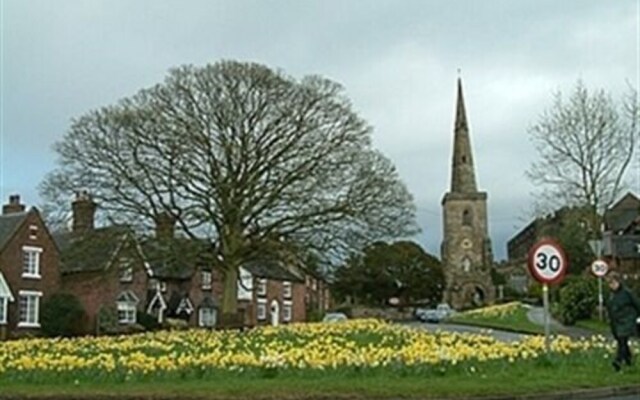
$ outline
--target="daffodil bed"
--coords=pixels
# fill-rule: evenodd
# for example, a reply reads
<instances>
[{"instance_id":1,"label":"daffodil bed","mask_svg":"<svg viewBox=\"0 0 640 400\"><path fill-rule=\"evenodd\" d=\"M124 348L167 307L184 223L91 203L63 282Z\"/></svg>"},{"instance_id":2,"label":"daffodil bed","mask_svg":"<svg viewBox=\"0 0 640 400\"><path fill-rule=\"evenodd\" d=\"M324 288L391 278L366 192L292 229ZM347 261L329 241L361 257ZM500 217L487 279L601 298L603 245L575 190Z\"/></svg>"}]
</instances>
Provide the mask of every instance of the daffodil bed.
<instances>
[{"instance_id":1,"label":"daffodil bed","mask_svg":"<svg viewBox=\"0 0 640 400\"><path fill-rule=\"evenodd\" d=\"M488 336L439 332L435 333L374 320L355 320L336 324L294 324L278 328L261 328L245 332L195 330L151 333L130 336L68 339L35 339L0 342L0 388L18 393L28 387L42 387L54 393L60 388L66 393L74 387L97 388L116 385L154 391L173 382L174 391L190 382L201 389L210 382L227 383L208 386L206 393L211 394L225 387L235 394L239 390L242 395L287 390L309 392L356 391L378 387L383 391L393 387L393 394L416 395L469 393L514 392L525 390L530 385L512 386L518 379L527 381L536 374L555 376L565 370L565 386L555 381L555 387L592 386L602 381L589 376L590 371L599 376L604 371L609 371L609 356L613 351L613 344L603 337L575 341L566 337L554 337L551 344L551 352L545 356L543 336L532 336L515 343L500 342ZM604 382L640 382L640 375L635 366L625 374ZM233 382L242 385L241 389L228 389ZM460 385L446 386L452 382L465 382ZM479 381L481 386L468 385Z\"/></svg>"},{"instance_id":2,"label":"daffodil bed","mask_svg":"<svg viewBox=\"0 0 640 400\"><path fill-rule=\"evenodd\" d=\"M459 313L453 316L449 321L455 323L486 327L487 328L503 329L528 333L544 333L544 328L529 321L527 314L529 310L527 306L519 302L511 302L503 304L480 308Z\"/></svg>"}]
</instances>

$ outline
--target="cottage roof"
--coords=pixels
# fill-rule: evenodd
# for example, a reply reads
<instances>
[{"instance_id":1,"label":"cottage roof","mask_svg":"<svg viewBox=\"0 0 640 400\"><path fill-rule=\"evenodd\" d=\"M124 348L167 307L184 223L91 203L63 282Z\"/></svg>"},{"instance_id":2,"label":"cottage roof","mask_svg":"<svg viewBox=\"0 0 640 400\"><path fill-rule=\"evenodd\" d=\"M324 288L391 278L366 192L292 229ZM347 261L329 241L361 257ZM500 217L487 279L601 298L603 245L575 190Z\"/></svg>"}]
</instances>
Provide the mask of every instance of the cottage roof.
<instances>
[{"instance_id":1,"label":"cottage roof","mask_svg":"<svg viewBox=\"0 0 640 400\"><path fill-rule=\"evenodd\" d=\"M133 238L128 227L122 226L110 226L91 230L79 236L70 232L58 233L54 234L53 237L61 252L61 271L64 273L93 272L104 270L108 267L112 259L128 237Z\"/></svg>"},{"instance_id":2,"label":"cottage roof","mask_svg":"<svg viewBox=\"0 0 640 400\"><path fill-rule=\"evenodd\" d=\"M0 215L0 251L3 249L19 228L27 218L28 215L31 210L30 211L26 211Z\"/></svg>"},{"instance_id":3,"label":"cottage roof","mask_svg":"<svg viewBox=\"0 0 640 400\"><path fill-rule=\"evenodd\" d=\"M149 239L142 244L143 253L152 271L154 277L160 278L182 280L190 279L199 267L206 269L210 269L211 262L209 246L204 242L178 238L167 241L163 241L155 239Z\"/></svg>"},{"instance_id":4,"label":"cottage roof","mask_svg":"<svg viewBox=\"0 0 640 400\"><path fill-rule=\"evenodd\" d=\"M615 232L624 231L633 223L640 214L640 200L636 196L629 192L624 196L605 213L605 223L608 229Z\"/></svg>"},{"instance_id":5,"label":"cottage roof","mask_svg":"<svg viewBox=\"0 0 640 400\"><path fill-rule=\"evenodd\" d=\"M265 260L257 260L246 263L242 266L249 272L256 277L281 281L294 281L303 282L305 278L285 267L281 262L267 259Z\"/></svg>"}]
</instances>

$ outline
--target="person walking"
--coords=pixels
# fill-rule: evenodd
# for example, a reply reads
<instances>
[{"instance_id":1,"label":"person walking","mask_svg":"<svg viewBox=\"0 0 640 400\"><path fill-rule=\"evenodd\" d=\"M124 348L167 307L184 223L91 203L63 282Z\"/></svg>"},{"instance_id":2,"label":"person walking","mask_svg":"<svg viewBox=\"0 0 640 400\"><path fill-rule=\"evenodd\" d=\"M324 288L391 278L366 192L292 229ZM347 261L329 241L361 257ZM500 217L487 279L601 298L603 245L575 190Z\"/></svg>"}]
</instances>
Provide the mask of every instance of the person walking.
<instances>
[{"instance_id":1,"label":"person walking","mask_svg":"<svg viewBox=\"0 0 640 400\"><path fill-rule=\"evenodd\" d=\"M620 275L616 271L612 271L606 276L606 280L611 291L607 305L607 309L610 322L611 331L617 343L617 349L616 356L612 364L615 371L619 371L623 363L631 366L632 356L629 346L629 338L636 333L636 321L640 312L640 303L631 291L623 285Z\"/></svg>"}]
</instances>

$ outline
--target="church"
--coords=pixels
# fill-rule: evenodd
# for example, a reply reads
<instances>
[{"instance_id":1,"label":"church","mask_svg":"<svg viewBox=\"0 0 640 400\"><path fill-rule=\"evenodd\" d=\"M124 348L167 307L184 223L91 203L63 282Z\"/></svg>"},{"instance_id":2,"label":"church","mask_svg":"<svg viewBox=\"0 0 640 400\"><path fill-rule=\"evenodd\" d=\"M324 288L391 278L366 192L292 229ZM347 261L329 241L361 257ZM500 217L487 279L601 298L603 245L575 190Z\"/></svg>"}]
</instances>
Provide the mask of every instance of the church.
<instances>
[{"instance_id":1,"label":"church","mask_svg":"<svg viewBox=\"0 0 640 400\"><path fill-rule=\"evenodd\" d=\"M443 219L443 241L441 247L441 256L446 282L444 301L448 303L455 309L471 308L493 303L495 299L495 290L491 276L493 265L492 245L488 233L487 208L487 193L477 189L470 136L463 95L461 78L457 83L457 97L451 170L451 182L449 190L442 199Z\"/></svg>"}]
</instances>

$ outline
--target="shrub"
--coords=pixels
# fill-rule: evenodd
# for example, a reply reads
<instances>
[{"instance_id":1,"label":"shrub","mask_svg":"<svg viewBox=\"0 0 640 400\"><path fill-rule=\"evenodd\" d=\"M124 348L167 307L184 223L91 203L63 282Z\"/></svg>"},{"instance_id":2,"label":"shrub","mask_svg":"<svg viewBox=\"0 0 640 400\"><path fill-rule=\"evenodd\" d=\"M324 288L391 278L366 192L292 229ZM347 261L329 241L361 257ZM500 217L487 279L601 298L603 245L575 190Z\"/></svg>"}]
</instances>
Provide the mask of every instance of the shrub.
<instances>
[{"instance_id":1,"label":"shrub","mask_svg":"<svg viewBox=\"0 0 640 400\"><path fill-rule=\"evenodd\" d=\"M85 316L85 312L83 307L79 300L73 295L68 293L57 293L48 298L42 305L41 316L41 328L43 333L48 336L59 336L66 337L78 335L82 332L82 327Z\"/></svg>"},{"instance_id":2,"label":"shrub","mask_svg":"<svg viewBox=\"0 0 640 400\"><path fill-rule=\"evenodd\" d=\"M118 333L118 321L117 312L115 308L116 307L102 306L99 310L96 323L97 323L97 334L114 334Z\"/></svg>"},{"instance_id":3,"label":"shrub","mask_svg":"<svg viewBox=\"0 0 640 400\"><path fill-rule=\"evenodd\" d=\"M160 323L157 320L157 318L147 313L138 311L136 317L138 325L139 323L146 331L154 331L160 329L161 327Z\"/></svg>"},{"instance_id":4,"label":"shrub","mask_svg":"<svg viewBox=\"0 0 640 400\"><path fill-rule=\"evenodd\" d=\"M557 310L558 317L563 324L572 325L578 320L590 318L594 309L597 305L597 283L595 279L588 277L572 277L567 279L566 283L560 290L559 295L560 299L558 303Z\"/></svg>"}]
</instances>

